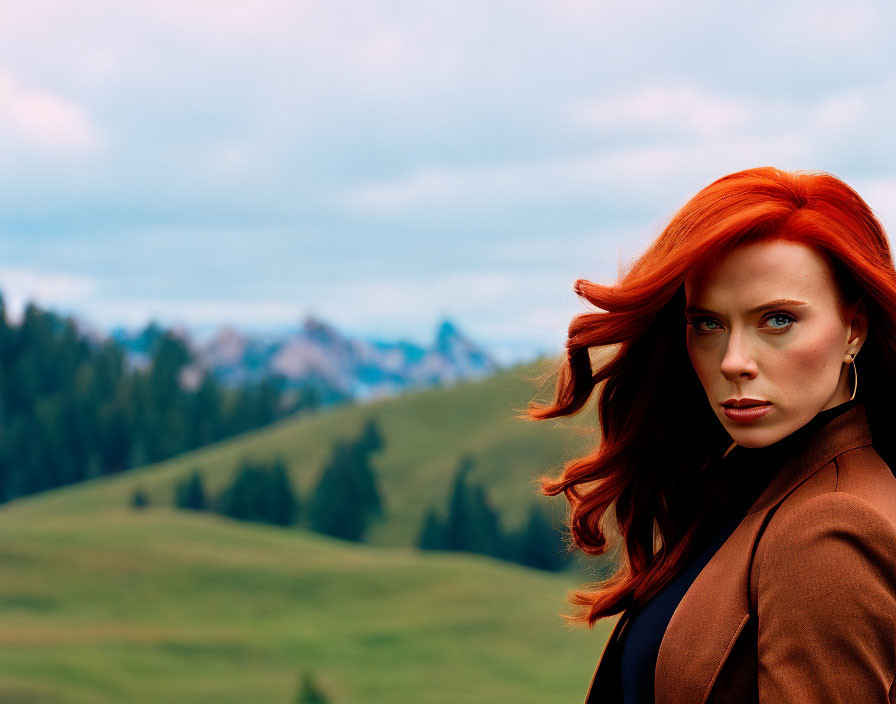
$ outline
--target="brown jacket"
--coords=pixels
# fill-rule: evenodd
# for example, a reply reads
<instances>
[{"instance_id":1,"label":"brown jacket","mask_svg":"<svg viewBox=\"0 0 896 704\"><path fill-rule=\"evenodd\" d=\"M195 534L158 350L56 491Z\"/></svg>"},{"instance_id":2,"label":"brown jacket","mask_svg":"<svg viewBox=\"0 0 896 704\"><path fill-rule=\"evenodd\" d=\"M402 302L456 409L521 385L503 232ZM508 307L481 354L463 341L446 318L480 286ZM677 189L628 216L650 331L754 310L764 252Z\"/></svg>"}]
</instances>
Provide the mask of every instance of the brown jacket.
<instances>
[{"instance_id":1,"label":"brown jacket","mask_svg":"<svg viewBox=\"0 0 896 704\"><path fill-rule=\"evenodd\" d=\"M803 450L780 470L732 534L696 578L674 612L661 643L655 670L655 704L786 704L893 704L896 696L896 477L873 448L864 405L859 404L826 423L808 437ZM622 701L619 680L620 637L630 623L624 611L603 650L586 699L587 704L615 704Z\"/></svg>"}]
</instances>

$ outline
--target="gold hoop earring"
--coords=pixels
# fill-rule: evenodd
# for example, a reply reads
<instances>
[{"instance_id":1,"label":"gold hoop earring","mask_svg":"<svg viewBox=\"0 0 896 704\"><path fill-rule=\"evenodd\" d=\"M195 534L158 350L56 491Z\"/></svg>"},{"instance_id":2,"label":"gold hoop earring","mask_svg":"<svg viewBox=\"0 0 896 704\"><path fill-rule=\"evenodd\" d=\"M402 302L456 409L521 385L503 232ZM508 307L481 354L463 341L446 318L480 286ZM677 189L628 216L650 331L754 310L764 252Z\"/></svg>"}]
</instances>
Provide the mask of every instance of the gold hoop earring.
<instances>
[{"instance_id":1,"label":"gold hoop earring","mask_svg":"<svg viewBox=\"0 0 896 704\"><path fill-rule=\"evenodd\" d=\"M852 396L851 396L850 400L854 399L856 395L858 382L857 377L857 370L855 362L855 355L851 353L850 355L852 359L852 367L854 380Z\"/></svg>"}]
</instances>

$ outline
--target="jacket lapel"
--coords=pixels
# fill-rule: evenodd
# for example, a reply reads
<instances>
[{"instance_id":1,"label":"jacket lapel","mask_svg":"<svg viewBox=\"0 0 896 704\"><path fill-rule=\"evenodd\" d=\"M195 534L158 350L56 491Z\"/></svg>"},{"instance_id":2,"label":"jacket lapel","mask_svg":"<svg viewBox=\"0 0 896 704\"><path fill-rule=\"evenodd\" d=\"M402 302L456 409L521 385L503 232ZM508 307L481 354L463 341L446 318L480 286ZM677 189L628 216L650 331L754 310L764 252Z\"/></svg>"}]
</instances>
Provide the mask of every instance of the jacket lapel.
<instances>
[{"instance_id":1,"label":"jacket lapel","mask_svg":"<svg viewBox=\"0 0 896 704\"><path fill-rule=\"evenodd\" d=\"M796 488L837 455L848 450L872 444L864 404L859 404L837 416L811 434L788 462L784 464L769 485L754 503L740 524L698 575L674 611L661 643L655 670L655 704L704 704L720 670L736 640L751 616L750 611L750 574L756 547L768 521L779 504Z\"/></svg>"}]
</instances>

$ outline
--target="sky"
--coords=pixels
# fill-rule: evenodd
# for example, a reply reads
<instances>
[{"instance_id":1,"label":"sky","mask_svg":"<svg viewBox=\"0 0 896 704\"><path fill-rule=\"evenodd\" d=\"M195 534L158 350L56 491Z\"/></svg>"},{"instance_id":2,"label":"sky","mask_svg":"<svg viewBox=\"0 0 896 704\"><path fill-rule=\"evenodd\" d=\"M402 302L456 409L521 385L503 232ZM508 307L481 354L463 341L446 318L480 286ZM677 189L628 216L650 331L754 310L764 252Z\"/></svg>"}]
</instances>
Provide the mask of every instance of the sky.
<instances>
[{"instance_id":1,"label":"sky","mask_svg":"<svg viewBox=\"0 0 896 704\"><path fill-rule=\"evenodd\" d=\"M609 284L695 192L723 174L759 165L830 171L857 189L890 229L896 226L894 7L887 2L666 2L504 1L158 0L53 2L0 0L0 291L14 319L28 300L89 322L98 329L141 327L151 320L205 331L224 323L250 331L295 330L307 314L322 318L349 336L430 342L445 317L505 363L562 352L571 318L590 309L571 289L578 277Z\"/></svg>"}]
</instances>

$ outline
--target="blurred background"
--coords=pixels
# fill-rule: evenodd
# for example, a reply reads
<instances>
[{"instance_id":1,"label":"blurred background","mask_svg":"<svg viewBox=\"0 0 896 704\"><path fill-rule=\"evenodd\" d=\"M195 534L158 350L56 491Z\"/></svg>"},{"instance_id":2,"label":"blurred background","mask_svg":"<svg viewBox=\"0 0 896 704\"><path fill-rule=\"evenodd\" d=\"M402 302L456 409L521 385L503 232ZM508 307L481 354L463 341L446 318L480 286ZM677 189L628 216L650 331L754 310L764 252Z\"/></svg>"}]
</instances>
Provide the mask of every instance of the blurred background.
<instances>
[{"instance_id":1,"label":"blurred background","mask_svg":"<svg viewBox=\"0 0 896 704\"><path fill-rule=\"evenodd\" d=\"M597 443L593 406L571 420L534 424L514 417L553 389L534 382L563 351L568 323L587 308L571 291L577 277L610 283L692 194L722 174L759 165L831 171L857 189L889 228L896 217L894 8L885 2L683 3L594 1L426 2L316 0L0 2L0 701L77 704L120 702L581 702L612 623L570 629L568 591L607 573L610 558L585 558L564 549L565 500L540 495L537 477L554 474Z\"/></svg>"}]
</instances>

